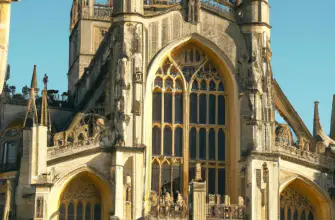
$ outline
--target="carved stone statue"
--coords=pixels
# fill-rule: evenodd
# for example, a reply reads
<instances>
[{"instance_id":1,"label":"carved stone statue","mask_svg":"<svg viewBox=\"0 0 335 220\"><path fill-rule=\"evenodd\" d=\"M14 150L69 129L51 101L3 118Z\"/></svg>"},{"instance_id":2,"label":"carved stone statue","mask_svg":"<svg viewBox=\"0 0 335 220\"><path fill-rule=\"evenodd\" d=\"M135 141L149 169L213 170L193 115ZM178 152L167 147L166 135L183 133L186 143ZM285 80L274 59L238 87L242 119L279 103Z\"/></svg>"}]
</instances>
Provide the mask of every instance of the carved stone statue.
<instances>
[{"instance_id":1,"label":"carved stone statue","mask_svg":"<svg viewBox=\"0 0 335 220\"><path fill-rule=\"evenodd\" d=\"M196 172L195 181L198 182L202 181L201 172L201 163L197 163L196 166Z\"/></svg>"}]
</instances>

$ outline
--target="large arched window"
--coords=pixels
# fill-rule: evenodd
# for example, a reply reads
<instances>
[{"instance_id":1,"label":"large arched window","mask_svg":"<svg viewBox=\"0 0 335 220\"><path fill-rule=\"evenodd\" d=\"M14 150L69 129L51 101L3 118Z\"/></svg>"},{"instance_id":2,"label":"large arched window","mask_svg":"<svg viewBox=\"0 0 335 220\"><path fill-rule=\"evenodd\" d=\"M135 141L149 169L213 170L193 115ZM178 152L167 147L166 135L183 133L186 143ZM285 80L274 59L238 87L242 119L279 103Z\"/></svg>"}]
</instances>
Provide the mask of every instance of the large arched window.
<instances>
[{"instance_id":1,"label":"large arched window","mask_svg":"<svg viewBox=\"0 0 335 220\"><path fill-rule=\"evenodd\" d=\"M224 89L224 81L214 62L201 51L198 47L191 45L182 49L180 49L166 58L156 74L153 82L152 115L152 190L156 191L160 194L166 188L165 176L169 176L170 189L173 196L177 190L186 194L185 190L189 181L194 178L194 172L196 163L201 163L203 168L203 177L207 182L207 190L208 194L225 194L226 173L225 168L226 145L227 139L226 133L228 129L226 125L226 103L227 95ZM185 166L188 170L183 170Z\"/></svg>"},{"instance_id":2,"label":"large arched window","mask_svg":"<svg viewBox=\"0 0 335 220\"><path fill-rule=\"evenodd\" d=\"M59 219L64 219L71 220L69 219L78 220L90 220L92 219L96 220L101 219L101 196L100 192L96 187L90 178L84 176L80 176L82 177L78 177L70 182L63 192L61 198L61 203L59 209Z\"/></svg>"}]
</instances>

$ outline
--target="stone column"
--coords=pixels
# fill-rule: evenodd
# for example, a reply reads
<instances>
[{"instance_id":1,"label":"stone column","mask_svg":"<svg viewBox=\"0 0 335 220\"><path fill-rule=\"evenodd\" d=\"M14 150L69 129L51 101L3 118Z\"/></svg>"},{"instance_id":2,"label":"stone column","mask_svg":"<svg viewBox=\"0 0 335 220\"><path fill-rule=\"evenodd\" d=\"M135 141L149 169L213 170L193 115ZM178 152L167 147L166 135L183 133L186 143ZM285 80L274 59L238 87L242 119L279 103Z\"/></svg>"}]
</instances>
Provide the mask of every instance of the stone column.
<instances>
[{"instance_id":1,"label":"stone column","mask_svg":"<svg viewBox=\"0 0 335 220\"><path fill-rule=\"evenodd\" d=\"M6 184L7 184L6 200L5 205L4 215L3 220L10 220L13 213L11 214L9 213L13 212L12 208L13 206L14 188L14 179L8 179Z\"/></svg>"},{"instance_id":2,"label":"stone column","mask_svg":"<svg viewBox=\"0 0 335 220\"><path fill-rule=\"evenodd\" d=\"M190 214L192 215L192 219L195 220L202 220L206 219L206 181L202 182L201 175L201 167L199 163L196 166L196 176L194 180L190 183L190 196L189 201L191 205L190 208Z\"/></svg>"},{"instance_id":3,"label":"stone column","mask_svg":"<svg viewBox=\"0 0 335 220\"><path fill-rule=\"evenodd\" d=\"M124 197L123 193L124 189L123 180L123 153L118 151L116 151L114 157L115 164L112 168L112 173L114 173L115 185L114 197L115 199L115 212L113 217L116 217L122 220L124 219Z\"/></svg>"},{"instance_id":4,"label":"stone column","mask_svg":"<svg viewBox=\"0 0 335 220\"><path fill-rule=\"evenodd\" d=\"M0 0L0 58L1 56L0 63L0 94L2 93L7 67L8 46L9 42L10 19L11 4L10 6L10 3L14 0Z\"/></svg>"}]
</instances>

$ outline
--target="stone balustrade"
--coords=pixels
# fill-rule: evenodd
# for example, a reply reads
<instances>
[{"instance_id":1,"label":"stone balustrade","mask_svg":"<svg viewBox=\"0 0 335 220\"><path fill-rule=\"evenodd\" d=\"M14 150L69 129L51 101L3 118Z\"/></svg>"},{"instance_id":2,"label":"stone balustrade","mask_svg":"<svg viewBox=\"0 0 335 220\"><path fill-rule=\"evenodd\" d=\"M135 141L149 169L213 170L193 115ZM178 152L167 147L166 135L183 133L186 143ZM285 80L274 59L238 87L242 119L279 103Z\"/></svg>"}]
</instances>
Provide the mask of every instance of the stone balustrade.
<instances>
[{"instance_id":1,"label":"stone balustrade","mask_svg":"<svg viewBox=\"0 0 335 220\"><path fill-rule=\"evenodd\" d=\"M295 146L287 145L277 145L278 152L282 155L288 159L293 159L297 160L317 166L321 166L326 168L332 170L335 168L335 159L333 158L327 157L327 156L301 149Z\"/></svg>"},{"instance_id":2,"label":"stone balustrade","mask_svg":"<svg viewBox=\"0 0 335 220\"><path fill-rule=\"evenodd\" d=\"M86 140L81 142L75 143L69 143L66 145L49 147L47 151L47 154L48 160L53 160L62 157L71 155L82 152L88 150L92 149L99 148L99 143L94 143L94 141L92 140Z\"/></svg>"},{"instance_id":3,"label":"stone balustrade","mask_svg":"<svg viewBox=\"0 0 335 220\"><path fill-rule=\"evenodd\" d=\"M243 198L239 196L239 204L230 204L230 198L227 194L223 197L224 201L221 201L221 195L209 195L208 202L206 205L206 215L207 219L247 219L246 211L246 207L245 207Z\"/></svg>"}]
</instances>

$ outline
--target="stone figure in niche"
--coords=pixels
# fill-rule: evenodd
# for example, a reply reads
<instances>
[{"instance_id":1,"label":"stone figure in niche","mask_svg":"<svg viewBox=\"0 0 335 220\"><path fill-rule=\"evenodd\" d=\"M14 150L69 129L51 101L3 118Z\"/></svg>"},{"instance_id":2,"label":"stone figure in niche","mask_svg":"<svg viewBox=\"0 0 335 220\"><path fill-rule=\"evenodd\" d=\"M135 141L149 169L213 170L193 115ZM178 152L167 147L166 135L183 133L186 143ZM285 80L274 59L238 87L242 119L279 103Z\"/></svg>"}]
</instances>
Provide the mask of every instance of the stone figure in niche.
<instances>
[{"instance_id":1,"label":"stone figure in niche","mask_svg":"<svg viewBox=\"0 0 335 220\"><path fill-rule=\"evenodd\" d=\"M134 35L135 39L134 40L134 45L133 47L134 53L142 53L143 48L142 39L141 34L142 36L142 29L141 25L136 25Z\"/></svg>"},{"instance_id":2,"label":"stone figure in niche","mask_svg":"<svg viewBox=\"0 0 335 220\"><path fill-rule=\"evenodd\" d=\"M251 57L249 61L248 76L248 87L251 89L259 91L260 93L264 92L262 90L262 82L264 70L263 69L263 59L260 40L260 35L252 35L251 45L252 45Z\"/></svg>"}]
</instances>

